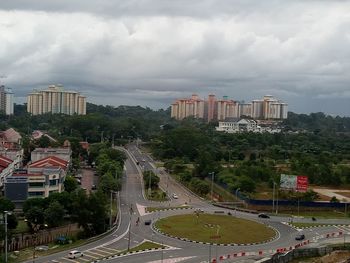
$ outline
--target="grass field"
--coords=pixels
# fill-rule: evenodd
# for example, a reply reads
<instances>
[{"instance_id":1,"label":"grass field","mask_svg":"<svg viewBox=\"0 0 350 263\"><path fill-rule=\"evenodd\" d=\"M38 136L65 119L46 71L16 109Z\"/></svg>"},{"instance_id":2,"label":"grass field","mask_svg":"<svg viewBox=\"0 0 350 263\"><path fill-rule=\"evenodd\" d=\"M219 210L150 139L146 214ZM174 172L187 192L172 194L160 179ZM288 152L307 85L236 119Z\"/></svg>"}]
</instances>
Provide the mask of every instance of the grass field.
<instances>
[{"instance_id":1,"label":"grass field","mask_svg":"<svg viewBox=\"0 0 350 263\"><path fill-rule=\"evenodd\" d=\"M227 244L228 243L245 243L262 242L270 239L275 236L275 231L272 229L262 224L253 221L236 218L231 216L222 215L200 214L198 218L195 214L188 214L186 215L179 215L161 219L156 222L156 226L163 232L173 236L185 238L196 241Z\"/></svg>"}]
</instances>

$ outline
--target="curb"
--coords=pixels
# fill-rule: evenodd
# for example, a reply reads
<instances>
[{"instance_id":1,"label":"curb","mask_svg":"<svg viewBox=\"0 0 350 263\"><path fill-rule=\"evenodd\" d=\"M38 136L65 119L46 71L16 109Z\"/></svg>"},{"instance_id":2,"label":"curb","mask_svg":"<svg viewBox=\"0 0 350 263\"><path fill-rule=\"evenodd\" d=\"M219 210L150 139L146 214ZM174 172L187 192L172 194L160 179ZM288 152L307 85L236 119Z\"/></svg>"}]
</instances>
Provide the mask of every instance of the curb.
<instances>
[{"instance_id":1,"label":"curb","mask_svg":"<svg viewBox=\"0 0 350 263\"><path fill-rule=\"evenodd\" d=\"M155 226L155 223L159 220L157 220L152 223L152 229L162 235L172 238L187 242L195 243L208 245L223 246L247 246L254 245L265 244L274 241L278 236L278 231L274 228L270 226L266 226L274 230L275 234L275 236L268 240L262 241L263 242L245 243L222 243L224 244L218 243L211 243L200 241L196 241L185 238L177 237L178 236L173 236L163 232Z\"/></svg>"}]
</instances>

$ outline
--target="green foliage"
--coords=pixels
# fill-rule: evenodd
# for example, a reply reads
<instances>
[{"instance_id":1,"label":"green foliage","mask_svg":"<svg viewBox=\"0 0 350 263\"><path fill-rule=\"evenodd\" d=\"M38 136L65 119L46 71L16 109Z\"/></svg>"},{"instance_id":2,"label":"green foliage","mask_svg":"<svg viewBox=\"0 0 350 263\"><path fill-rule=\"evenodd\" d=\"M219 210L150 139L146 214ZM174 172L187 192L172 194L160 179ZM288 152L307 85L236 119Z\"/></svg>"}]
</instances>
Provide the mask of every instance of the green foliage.
<instances>
[{"instance_id":1,"label":"green foliage","mask_svg":"<svg viewBox=\"0 0 350 263\"><path fill-rule=\"evenodd\" d=\"M204 196L208 194L210 190L210 188L209 184L205 181L201 180L197 178L192 178L189 183L189 185L190 189L202 196Z\"/></svg>"},{"instance_id":2,"label":"green foliage","mask_svg":"<svg viewBox=\"0 0 350 263\"><path fill-rule=\"evenodd\" d=\"M151 187L151 189L157 189L159 188L159 184L160 178L155 174L151 171L144 171L143 174L143 179L145 188L149 188L150 185Z\"/></svg>"},{"instance_id":3,"label":"green foliage","mask_svg":"<svg viewBox=\"0 0 350 263\"><path fill-rule=\"evenodd\" d=\"M66 176L64 183L64 188L66 192L70 193L76 190L78 186L77 180L72 176Z\"/></svg>"},{"instance_id":4,"label":"green foliage","mask_svg":"<svg viewBox=\"0 0 350 263\"><path fill-rule=\"evenodd\" d=\"M48 208L44 211L45 221L48 225L50 227L54 227L58 226L62 224L65 213L64 207L59 203L59 202L55 201L51 203L50 203Z\"/></svg>"},{"instance_id":5,"label":"green foliage","mask_svg":"<svg viewBox=\"0 0 350 263\"><path fill-rule=\"evenodd\" d=\"M333 196L330 201L332 203L339 203L340 201L334 196Z\"/></svg>"}]
</instances>

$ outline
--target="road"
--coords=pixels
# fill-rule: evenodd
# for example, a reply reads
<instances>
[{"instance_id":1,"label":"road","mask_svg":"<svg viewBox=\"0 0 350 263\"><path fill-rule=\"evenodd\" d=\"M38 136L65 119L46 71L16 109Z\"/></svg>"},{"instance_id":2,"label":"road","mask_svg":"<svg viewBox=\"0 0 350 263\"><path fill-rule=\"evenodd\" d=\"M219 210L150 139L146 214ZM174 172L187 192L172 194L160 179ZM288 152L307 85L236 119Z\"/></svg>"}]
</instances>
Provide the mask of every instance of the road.
<instances>
[{"instance_id":1,"label":"road","mask_svg":"<svg viewBox=\"0 0 350 263\"><path fill-rule=\"evenodd\" d=\"M274 216L269 219L258 218L256 214L252 214L218 208L203 200L182 187L163 171L156 168L151 157L140 152L136 145L131 144L128 148L128 158L125 163L125 172L122 179L122 190L118 198L120 203L120 220L116 229L97 240L78 248L84 253L84 257L72 260L67 258L67 251L36 259L36 262L90 262L98 259L102 262L172 262L208 262L209 258L213 258L228 254L244 252L244 253L264 251L264 253L275 253L278 248L291 247L299 242L294 239L298 231L281 222L288 222L289 218ZM151 226L144 225L144 221L151 219L153 222L160 218L178 214L192 213L194 210L172 210L150 213L145 213L144 208L148 206L178 206L185 204L190 205L193 209L200 208L209 213L220 210L233 213L235 216L268 224L277 231L277 238L269 243L253 245L235 246L219 246L189 242L164 236L153 230ZM141 174L142 170L152 170L160 175L160 186L170 195L175 192L180 198L171 200L162 204L144 199ZM115 258L109 258L121 251L139 244L145 240L149 240L168 246L165 250L128 255ZM325 238L317 238L323 234L342 231L350 232L350 228L329 226L305 231L306 238L317 244L324 242ZM349 220L319 220L320 223L337 223L350 224ZM141 223L136 226L136 220L140 217ZM303 222L311 219L294 219ZM262 256L250 256L255 259Z\"/></svg>"}]
</instances>

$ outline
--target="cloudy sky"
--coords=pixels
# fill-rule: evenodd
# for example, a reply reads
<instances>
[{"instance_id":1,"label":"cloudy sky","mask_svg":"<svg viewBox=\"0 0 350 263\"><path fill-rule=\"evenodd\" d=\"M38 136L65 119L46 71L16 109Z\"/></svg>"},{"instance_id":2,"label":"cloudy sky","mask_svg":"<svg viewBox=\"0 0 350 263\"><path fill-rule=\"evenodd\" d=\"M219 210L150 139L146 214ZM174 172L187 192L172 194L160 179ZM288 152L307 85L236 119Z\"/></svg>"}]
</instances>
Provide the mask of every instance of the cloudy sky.
<instances>
[{"instance_id":1,"label":"cloudy sky","mask_svg":"<svg viewBox=\"0 0 350 263\"><path fill-rule=\"evenodd\" d=\"M226 95L233 99L249 101L270 94L288 103L291 111L302 113L323 111L329 114L350 115L350 1L304 0L272 0L266 1L254 0L75 0L0 0L0 75L5 76L0 81L13 89L18 102L24 102L26 94L35 88L40 89L52 84L63 84L67 89L78 90L88 97L89 102L119 106L123 104L148 106L155 109L168 107L173 100L196 93L203 97L212 92L219 97Z\"/></svg>"}]
</instances>

